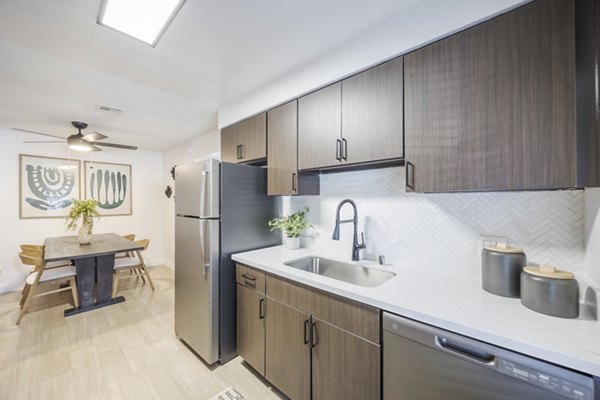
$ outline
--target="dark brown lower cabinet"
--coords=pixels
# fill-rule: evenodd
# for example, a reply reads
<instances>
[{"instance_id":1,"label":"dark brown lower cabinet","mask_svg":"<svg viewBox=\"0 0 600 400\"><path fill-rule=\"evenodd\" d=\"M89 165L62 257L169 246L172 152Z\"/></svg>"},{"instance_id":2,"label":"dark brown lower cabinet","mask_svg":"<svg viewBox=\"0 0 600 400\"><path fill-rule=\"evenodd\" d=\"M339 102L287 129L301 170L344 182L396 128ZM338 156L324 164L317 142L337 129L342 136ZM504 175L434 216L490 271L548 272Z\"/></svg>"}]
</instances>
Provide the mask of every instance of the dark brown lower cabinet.
<instances>
[{"instance_id":1,"label":"dark brown lower cabinet","mask_svg":"<svg viewBox=\"0 0 600 400\"><path fill-rule=\"evenodd\" d=\"M312 332L314 336L312 340L312 400L342 399L347 400L375 400L380 399L380 359L381 355L379 346L313 317L312 322L313 326Z\"/></svg>"},{"instance_id":2,"label":"dark brown lower cabinet","mask_svg":"<svg viewBox=\"0 0 600 400\"><path fill-rule=\"evenodd\" d=\"M357 302L269 274L238 264L237 315L237 329L238 351L245 361L265 377L276 388L293 400L328 400L333 399L356 400L379 400L381 396L380 310ZM248 282L257 282L248 288Z\"/></svg>"},{"instance_id":3,"label":"dark brown lower cabinet","mask_svg":"<svg viewBox=\"0 0 600 400\"><path fill-rule=\"evenodd\" d=\"M237 344L238 352L242 357L249 364L259 373L264 376L265 372L265 296L256 290L237 284Z\"/></svg>"},{"instance_id":4,"label":"dark brown lower cabinet","mask_svg":"<svg viewBox=\"0 0 600 400\"><path fill-rule=\"evenodd\" d=\"M307 400L311 398L310 393L310 345L309 341L310 329L310 316L307 314L269 298L266 298L266 305L267 319L266 326L266 359L265 378L292 400Z\"/></svg>"}]
</instances>

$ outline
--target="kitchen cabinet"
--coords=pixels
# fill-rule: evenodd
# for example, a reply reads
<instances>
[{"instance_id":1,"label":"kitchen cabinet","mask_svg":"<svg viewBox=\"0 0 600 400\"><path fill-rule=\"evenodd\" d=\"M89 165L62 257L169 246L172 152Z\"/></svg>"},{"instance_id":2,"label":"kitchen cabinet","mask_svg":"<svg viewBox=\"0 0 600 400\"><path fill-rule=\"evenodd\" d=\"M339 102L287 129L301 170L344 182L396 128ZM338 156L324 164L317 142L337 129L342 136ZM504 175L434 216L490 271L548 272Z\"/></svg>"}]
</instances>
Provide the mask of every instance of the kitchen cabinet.
<instances>
[{"instance_id":1,"label":"kitchen cabinet","mask_svg":"<svg viewBox=\"0 0 600 400\"><path fill-rule=\"evenodd\" d=\"M298 106L298 164L300 170L324 169L352 165L398 161L403 157L403 58L399 57L357 74L342 81L300 98Z\"/></svg>"},{"instance_id":2,"label":"kitchen cabinet","mask_svg":"<svg viewBox=\"0 0 600 400\"><path fill-rule=\"evenodd\" d=\"M273 109L267 111L268 125L267 135L268 141L267 169L268 187L268 195L319 195L319 175L312 173L298 174L298 101L294 100Z\"/></svg>"},{"instance_id":3,"label":"kitchen cabinet","mask_svg":"<svg viewBox=\"0 0 600 400\"><path fill-rule=\"evenodd\" d=\"M238 284L238 353L252 366L284 394L293 400L341 398L351 400L379 399L381 391L381 366L380 311L376 308L269 274L237 263L236 276Z\"/></svg>"},{"instance_id":4,"label":"kitchen cabinet","mask_svg":"<svg viewBox=\"0 0 600 400\"><path fill-rule=\"evenodd\" d=\"M238 354L260 374L265 376L265 316L264 273L242 265L238 264L236 273L237 287L237 348Z\"/></svg>"},{"instance_id":5,"label":"kitchen cabinet","mask_svg":"<svg viewBox=\"0 0 600 400\"><path fill-rule=\"evenodd\" d=\"M312 399L328 399L337 398L363 400L380 398L380 322L378 309L304 286L298 283L267 274L266 283L267 299L266 378L292 399L303 399L310 395ZM277 382L271 378L271 373L275 374ZM312 388L307 396L306 388Z\"/></svg>"},{"instance_id":6,"label":"kitchen cabinet","mask_svg":"<svg viewBox=\"0 0 600 400\"><path fill-rule=\"evenodd\" d=\"M267 119L266 112L264 112L224 128L221 131L221 157L222 161L234 163L258 163L265 160L267 153Z\"/></svg>"},{"instance_id":7,"label":"kitchen cabinet","mask_svg":"<svg viewBox=\"0 0 600 400\"><path fill-rule=\"evenodd\" d=\"M403 124L403 58L399 57L346 79L342 81L342 141L343 147L342 162L350 164L386 160L404 157Z\"/></svg>"},{"instance_id":8,"label":"kitchen cabinet","mask_svg":"<svg viewBox=\"0 0 600 400\"><path fill-rule=\"evenodd\" d=\"M381 347L316 318L313 318L312 363L313 400L344 399L380 399L380 377Z\"/></svg>"},{"instance_id":9,"label":"kitchen cabinet","mask_svg":"<svg viewBox=\"0 0 600 400\"><path fill-rule=\"evenodd\" d=\"M268 316L266 320L266 359L265 378L292 400L306 400L311 398L310 385L310 348L309 344L310 316L305 313L271 299L267 298L266 310Z\"/></svg>"},{"instance_id":10,"label":"kitchen cabinet","mask_svg":"<svg viewBox=\"0 0 600 400\"><path fill-rule=\"evenodd\" d=\"M334 84L302 97L298 99L298 166L300 170L337 166L341 165L341 82Z\"/></svg>"},{"instance_id":11,"label":"kitchen cabinet","mask_svg":"<svg viewBox=\"0 0 600 400\"><path fill-rule=\"evenodd\" d=\"M577 186L577 140L575 118L575 58L574 1L536 1L413 52L405 56L405 103L406 183L407 190L427 192L571 188Z\"/></svg>"}]
</instances>

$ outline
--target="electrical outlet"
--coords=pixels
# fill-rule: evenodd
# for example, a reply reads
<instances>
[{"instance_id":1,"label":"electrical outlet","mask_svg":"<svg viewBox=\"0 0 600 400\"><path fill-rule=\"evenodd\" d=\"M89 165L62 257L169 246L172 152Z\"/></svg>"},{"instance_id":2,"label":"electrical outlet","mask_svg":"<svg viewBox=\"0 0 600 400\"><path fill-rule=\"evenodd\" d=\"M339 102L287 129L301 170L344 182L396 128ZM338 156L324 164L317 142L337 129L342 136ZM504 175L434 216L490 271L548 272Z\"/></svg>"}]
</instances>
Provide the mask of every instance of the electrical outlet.
<instances>
[{"instance_id":1,"label":"electrical outlet","mask_svg":"<svg viewBox=\"0 0 600 400\"><path fill-rule=\"evenodd\" d=\"M509 238L504 236L486 235L480 235L479 245L479 249L482 250L486 246L499 243L503 243L508 244L509 242Z\"/></svg>"}]
</instances>

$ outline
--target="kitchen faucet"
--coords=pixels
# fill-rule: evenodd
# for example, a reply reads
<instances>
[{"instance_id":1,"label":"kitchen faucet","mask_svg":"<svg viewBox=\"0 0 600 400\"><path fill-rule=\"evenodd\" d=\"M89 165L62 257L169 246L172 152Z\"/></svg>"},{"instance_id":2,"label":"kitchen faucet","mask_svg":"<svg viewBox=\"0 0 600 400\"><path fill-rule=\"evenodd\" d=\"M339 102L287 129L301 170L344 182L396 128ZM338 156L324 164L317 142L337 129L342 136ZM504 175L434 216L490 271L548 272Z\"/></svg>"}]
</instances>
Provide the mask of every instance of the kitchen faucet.
<instances>
[{"instance_id":1,"label":"kitchen faucet","mask_svg":"<svg viewBox=\"0 0 600 400\"><path fill-rule=\"evenodd\" d=\"M336 214L336 218L334 231L332 237L333 240L339 240L340 224L353 222L354 231L353 236L352 261L359 261L359 250L366 248L366 245L364 241L364 233L361 233L361 239L362 243L360 245L358 242L357 227L358 223L357 212L357 207L354 201L350 199L345 199L340 202L337 207ZM348 203L352 205L354 212L353 219L340 220L340 210L344 204Z\"/></svg>"}]
</instances>

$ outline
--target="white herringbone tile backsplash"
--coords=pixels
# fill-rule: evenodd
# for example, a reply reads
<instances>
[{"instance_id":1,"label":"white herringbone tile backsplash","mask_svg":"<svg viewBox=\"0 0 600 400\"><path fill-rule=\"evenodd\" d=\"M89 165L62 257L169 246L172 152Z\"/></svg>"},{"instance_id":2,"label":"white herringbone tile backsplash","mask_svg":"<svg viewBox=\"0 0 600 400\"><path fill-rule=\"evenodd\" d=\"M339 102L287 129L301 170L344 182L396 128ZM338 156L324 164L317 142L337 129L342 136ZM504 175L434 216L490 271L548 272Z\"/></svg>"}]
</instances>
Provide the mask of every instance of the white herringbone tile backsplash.
<instances>
[{"instance_id":1,"label":"white herringbone tile backsplash","mask_svg":"<svg viewBox=\"0 0 600 400\"><path fill-rule=\"evenodd\" d=\"M524 248L530 263L548 263L574 271L583 267L584 253L584 194L582 190L555 191L423 194L405 193L404 167L395 167L373 170L327 174L321 176L321 195L293 197L289 200L290 210L297 210L305 206L311 208L308 217L314 227L309 238L304 238L304 243L307 247L331 251L349 252L352 240L352 224L343 225L339 242L331 240L337 203L346 198L352 198L358 206L359 230L365 232L366 256L373 259L377 254L391 255L406 252L421 254L467 258L479 257L482 235L507 237L509 242ZM351 206L343 206L342 219L351 218Z\"/></svg>"}]
</instances>

